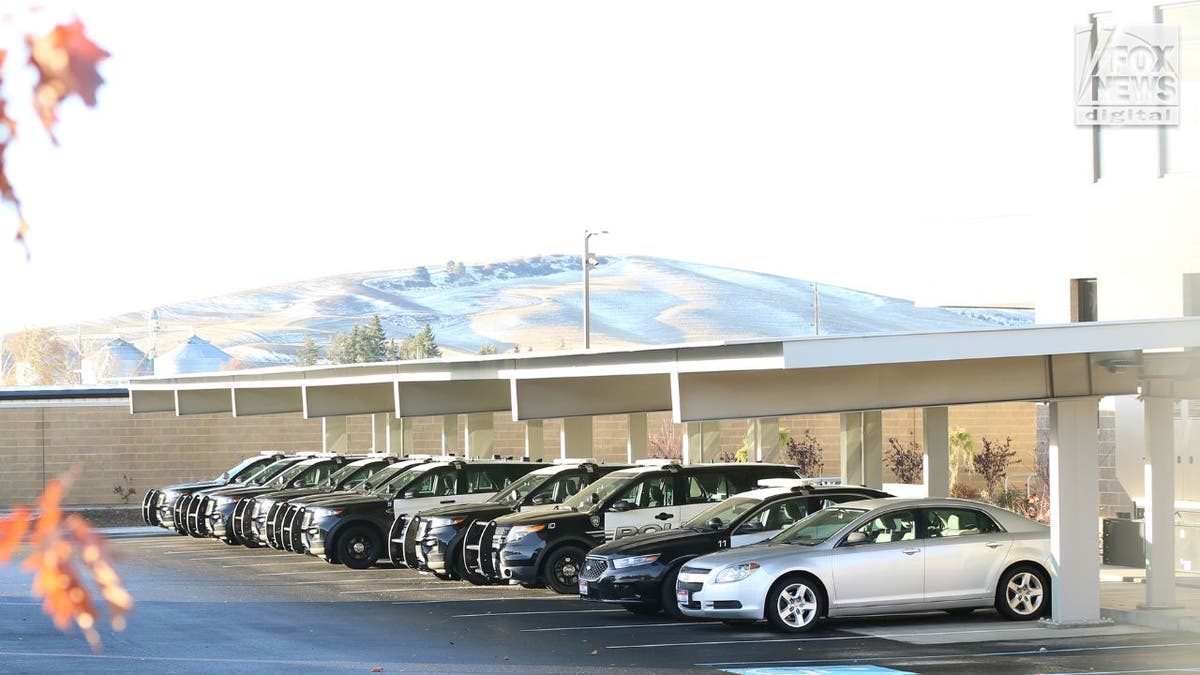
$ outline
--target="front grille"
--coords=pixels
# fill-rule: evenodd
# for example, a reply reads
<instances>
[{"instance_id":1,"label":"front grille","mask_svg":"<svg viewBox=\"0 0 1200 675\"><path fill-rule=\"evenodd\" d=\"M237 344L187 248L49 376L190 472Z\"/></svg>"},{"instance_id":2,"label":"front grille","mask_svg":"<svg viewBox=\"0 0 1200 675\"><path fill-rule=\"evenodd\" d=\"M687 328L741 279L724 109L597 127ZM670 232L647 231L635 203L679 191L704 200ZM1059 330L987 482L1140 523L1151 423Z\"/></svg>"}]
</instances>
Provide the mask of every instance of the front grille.
<instances>
[{"instance_id":1,"label":"front grille","mask_svg":"<svg viewBox=\"0 0 1200 675\"><path fill-rule=\"evenodd\" d=\"M144 522L148 525L157 526L160 522L156 510L158 497L161 493L158 489L152 488L146 492L142 502L142 514Z\"/></svg>"},{"instance_id":2,"label":"front grille","mask_svg":"<svg viewBox=\"0 0 1200 675\"><path fill-rule=\"evenodd\" d=\"M187 534L187 508L192 497L191 495L183 495L176 498L172 506L173 525L177 532L183 534Z\"/></svg>"},{"instance_id":3,"label":"front grille","mask_svg":"<svg viewBox=\"0 0 1200 675\"><path fill-rule=\"evenodd\" d=\"M279 501L275 501L271 505L267 513L264 528L264 537L268 545L273 548L281 550L285 548L284 544L281 538L282 532L282 519L285 512L284 506L285 502Z\"/></svg>"},{"instance_id":4,"label":"front grille","mask_svg":"<svg viewBox=\"0 0 1200 675\"><path fill-rule=\"evenodd\" d=\"M690 566L685 566L681 569L680 574L692 574L705 575L711 572L711 568L696 567Z\"/></svg>"},{"instance_id":5,"label":"front grille","mask_svg":"<svg viewBox=\"0 0 1200 675\"><path fill-rule=\"evenodd\" d=\"M506 525L495 525L492 531L492 535L489 542L490 548L488 551L487 559L491 567L491 575L495 578L500 578L500 568L501 552L504 546L505 541L512 526Z\"/></svg>"},{"instance_id":6,"label":"front grille","mask_svg":"<svg viewBox=\"0 0 1200 675\"><path fill-rule=\"evenodd\" d=\"M483 570L480 541L491 524L478 521L474 521L468 528L464 538L463 556L466 569L478 575L486 575Z\"/></svg>"},{"instance_id":7,"label":"front grille","mask_svg":"<svg viewBox=\"0 0 1200 675\"><path fill-rule=\"evenodd\" d=\"M742 602L735 600L720 600L712 602L712 609L742 609Z\"/></svg>"},{"instance_id":8,"label":"front grille","mask_svg":"<svg viewBox=\"0 0 1200 675\"><path fill-rule=\"evenodd\" d=\"M582 579L592 581L598 579L608 568L608 563L607 559L598 557L587 556L583 569L578 576Z\"/></svg>"},{"instance_id":9,"label":"front grille","mask_svg":"<svg viewBox=\"0 0 1200 675\"><path fill-rule=\"evenodd\" d=\"M418 517L414 516L407 524L403 531L402 556L403 564L408 567L414 569L418 569L417 550L419 547L419 534L423 520Z\"/></svg>"},{"instance_id":10,"label":"front grille","mask_svg":"<svg viewBox=\"0 0 1200 675\"><path fill-rule=\"evenodd\" d=\"M693 593L702 590L705 585L701 582L689 582L677 581L676 586L677 590L686 590Z\"/></svg>"},{"instance_id":11,"label":"front grille","mask_svg":"<svg viewBox=\"0 0 1200 675\"><path fill-rule=\"evenodd\" d=\"M282 516L282 532L281 539L284 546L287 550L299 553L307 552L303 537L303 523L306 513L304 509L290 504Z\"/></svg>"},{"instance_id":12,"label":"front grille","mask_svg":"<svg viewBox=\"0 0 1200 675\"><path fill-rule=\"evenodd\" d=\"M239 538L248 540L251 536L251 526L252 520L249 505L253 503L254 499L239 499L235 505L233 515L232 522L228 528L230 539Z\"/></svg>"}]
</instances>

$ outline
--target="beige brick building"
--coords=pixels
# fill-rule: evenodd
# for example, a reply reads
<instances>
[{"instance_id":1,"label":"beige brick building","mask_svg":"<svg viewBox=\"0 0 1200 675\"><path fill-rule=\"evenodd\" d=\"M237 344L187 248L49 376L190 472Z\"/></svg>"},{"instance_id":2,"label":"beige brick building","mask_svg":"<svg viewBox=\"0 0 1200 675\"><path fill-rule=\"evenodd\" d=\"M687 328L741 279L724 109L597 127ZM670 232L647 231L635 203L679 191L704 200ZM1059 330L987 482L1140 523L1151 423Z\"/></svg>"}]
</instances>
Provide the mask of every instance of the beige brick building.
<instances>
[{"instance_id":1,"label":"beige brick building","mask_svg":"<svg viewBox=\"0 0 1200 675\"><path fill-rule=\"evenodd\" d=\"M36 500L46 481L78 465L80 472L65 502L76 505L118 505L124 503L121 493L135 490L128 503L138 503L147 488L214 477L247 455L266 450L313 451L322 450L322 421L293 414L235 417L228 414L176 415L169 413L130 414L127 398L0 401L0 457L6 469L0 474L0 509ZM1014 485L1024 485L1026 475L1036 472L1039 433L1037 406L1029 402L950 407L950 426L966 428L978 445L983 437L1002 441L1011 436L1020 460L1009 472ZM780 417L780 428L797 437L809 429L823 449L824 475L840 474L838 414ZM608 462L626 461L628 427L626 415L595 417L593 439L595 458ZM524 453L525 427L506 413L494 414L494 442L496 455L519 456ZM896 437L903 443L923 437L920 410L894 410L883 413L883 438ZM442 417L413 419L414 453L440 454L442 445ZM350 452L364 452L372 448L371 416L351 416L347 424L347 446ZM651 439L678 447L683 431L664 413L649 414L647 429ZM743 443L747 427L746 420L729 420L719 423L720 452L732 456ZM562 425L560 420L546 420L542 427L547 455L557 456ZM462 447L463 420L460 416L458 448ZM895 480L885 465L884 481Z\"/></svg>"}]
</instances>

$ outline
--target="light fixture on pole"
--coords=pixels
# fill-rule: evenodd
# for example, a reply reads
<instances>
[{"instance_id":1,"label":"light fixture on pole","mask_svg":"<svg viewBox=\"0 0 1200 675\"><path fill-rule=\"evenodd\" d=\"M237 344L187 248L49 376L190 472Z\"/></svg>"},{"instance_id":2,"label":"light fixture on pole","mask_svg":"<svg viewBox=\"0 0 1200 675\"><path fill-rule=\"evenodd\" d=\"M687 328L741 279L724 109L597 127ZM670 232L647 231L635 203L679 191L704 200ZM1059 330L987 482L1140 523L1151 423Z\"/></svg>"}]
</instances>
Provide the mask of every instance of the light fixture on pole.
<instances>
[{"instance_id":1,"label":"light fixture on pole","mask_svg":"<svg viewBox=\"0 0 1200 675\"><path fill-rule=\"evenodd\" d=\"M595 231L584 230L584 249L582 261L583 281L583 317L584 349L590 349L590 291L589 276L590 268L595 266L599 262L590 255L589 241L592 236L609 233L607 230Z\"/></svg>"}]
</instances>

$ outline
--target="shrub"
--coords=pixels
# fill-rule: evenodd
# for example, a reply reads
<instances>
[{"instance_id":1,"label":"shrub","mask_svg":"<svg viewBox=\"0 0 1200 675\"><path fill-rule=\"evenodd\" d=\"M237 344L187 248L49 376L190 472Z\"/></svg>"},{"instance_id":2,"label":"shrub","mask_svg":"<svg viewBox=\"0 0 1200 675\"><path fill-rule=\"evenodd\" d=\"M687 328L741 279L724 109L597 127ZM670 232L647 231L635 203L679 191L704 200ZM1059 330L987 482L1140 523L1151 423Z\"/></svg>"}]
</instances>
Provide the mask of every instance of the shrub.
<instances>
[{"instance_id":1,"label":"shrub","mask_svg":"<svg viewBox=\"0 0 1200 675\"><path fill-rule=\"evenodd\" d=\"M891 447L885 459L890 469L900 483L909 484L921 484L923 476L924 466L920 443L911 437L907 444L902 444L897 437L889 437L888 442Z\"/></svg>"},{"instance_id":2,"label":"shrub","mask_svg":"<svg viewBox=\"0 0 1200 675\"><path fill-rule=\"evenodd\" d=\"M959 483L955 482L950 489L950 496L956 498L976 500L980 499L980 493L979 489L965 483Z\"/></svg>"},{"instance_id":3,"label":"shrub","mask_svg":"<svg viewBox=\"0 0 1200 675\"><path fill-rule=\"evenodd\" d=\"M983 449L973 457L973 468L984 478L987 496L994 501L997 494L997 489L1007 474L1008 465L1019 463L1019 459L1015 461L1016 451L1011 449L1011 437L1007 437L1003 445L983 437L982 441Z\"/></svg>"},{"instance_id":4,"label":"shrub","mask_svg":"<svg viewBox=\"0 0 1200 675\"><path fill-rule=\"evenodd\" d=\"M807 428L801 441L797 441L792 437L787 438L785 456L789 462L798 466L798 474L807 477L819 476L823 468L823 461L822 457L823 451L820 441L813 436Z\"/></svg>"}]
</instances>

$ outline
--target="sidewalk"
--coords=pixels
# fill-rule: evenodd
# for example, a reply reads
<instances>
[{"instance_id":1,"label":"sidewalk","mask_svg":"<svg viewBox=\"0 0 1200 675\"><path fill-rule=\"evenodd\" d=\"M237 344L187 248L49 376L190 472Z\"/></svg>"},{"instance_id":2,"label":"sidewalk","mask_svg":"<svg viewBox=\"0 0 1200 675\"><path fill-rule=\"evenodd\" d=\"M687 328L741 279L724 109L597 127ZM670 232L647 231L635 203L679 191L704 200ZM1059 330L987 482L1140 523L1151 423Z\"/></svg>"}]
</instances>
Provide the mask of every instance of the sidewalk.
<instances>
[{"instance_id":1,"label":"sidewalk","mask_svg":"<svg viewBox=\"0 0 1200 675\"><path fill-rule=\"evenodd\" d=\"M1145 569L1106 566L1101 566L1101 615L1116 622L1145 626L1161 630L1200 632L1200 574L1176 572L1175 607L1167 609L1152 609L1138 608L1146 602Z\"/></svg>"}]
</instances>

